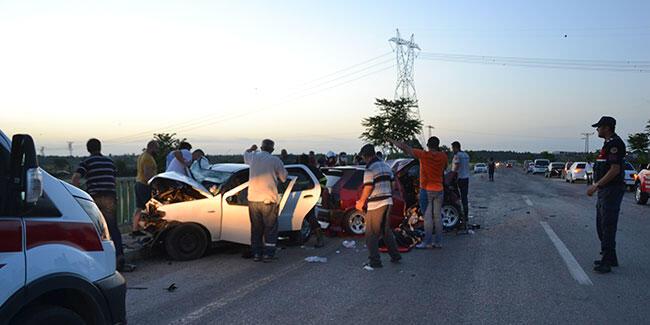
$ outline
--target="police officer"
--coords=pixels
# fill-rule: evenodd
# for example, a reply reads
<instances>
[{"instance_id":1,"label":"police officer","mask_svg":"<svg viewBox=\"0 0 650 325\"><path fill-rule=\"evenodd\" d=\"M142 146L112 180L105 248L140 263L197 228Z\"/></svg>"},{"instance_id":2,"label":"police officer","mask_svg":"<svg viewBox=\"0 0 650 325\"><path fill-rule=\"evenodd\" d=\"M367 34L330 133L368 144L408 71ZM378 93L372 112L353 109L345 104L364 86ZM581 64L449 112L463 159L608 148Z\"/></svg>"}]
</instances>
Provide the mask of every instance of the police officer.
<instances>
[{"instance_id":1,"label":"police officer","mask_svg":"<svg viewBox=\"0 0 650 325\"><path fill-rule=\"evenodd\" d=\"M612 267L618 266L618 262L615 248L616 244L615 240L620 208L625 189L624 176L624 158L626 154L626 148L624 142L615 132L616 120L608 116L603 116L593 127L597 128L598 136L606 140L597 158L594 168L594 183L587 189L587 195L591 196L597 192L597 228L598 236L601 242L601 259L595 261L594 271L600 273L610 273Z\"/></svg>"}]
</instances>

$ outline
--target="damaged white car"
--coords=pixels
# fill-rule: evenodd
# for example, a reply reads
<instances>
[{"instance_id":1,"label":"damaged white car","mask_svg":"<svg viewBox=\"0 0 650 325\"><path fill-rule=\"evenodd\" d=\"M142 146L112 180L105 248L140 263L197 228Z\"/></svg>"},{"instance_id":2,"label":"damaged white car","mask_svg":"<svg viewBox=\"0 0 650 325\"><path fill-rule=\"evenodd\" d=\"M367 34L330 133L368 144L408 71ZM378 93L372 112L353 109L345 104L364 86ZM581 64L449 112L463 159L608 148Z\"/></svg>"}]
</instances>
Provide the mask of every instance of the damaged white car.
<instances>
[{"instance_id":1,"label":"damaged white car","mask_svg":"<svg viewBox=\"0 0 650 325\"><path fill-rule=\"evenodd\" d=\"M215 164L206 169L194 164L191 169L190 177L173 172L167 172L154 176L149 183L152 187L152 199L148 202L142 219L145 232L151 236L150 245L162 245L169 256L176 260L190 260L200 258L212 242L224 241L250 245L250 223L247 196L248 192L249 166L244 164ZM312 234L307 217L315 207L320 197L321 189L316 178L308 168L302 165L286 165L289 176L287 182L279 186L280 201L279 230L281 236L289 235L294 241L303 242Z\"/></svg>"}]
</instances>

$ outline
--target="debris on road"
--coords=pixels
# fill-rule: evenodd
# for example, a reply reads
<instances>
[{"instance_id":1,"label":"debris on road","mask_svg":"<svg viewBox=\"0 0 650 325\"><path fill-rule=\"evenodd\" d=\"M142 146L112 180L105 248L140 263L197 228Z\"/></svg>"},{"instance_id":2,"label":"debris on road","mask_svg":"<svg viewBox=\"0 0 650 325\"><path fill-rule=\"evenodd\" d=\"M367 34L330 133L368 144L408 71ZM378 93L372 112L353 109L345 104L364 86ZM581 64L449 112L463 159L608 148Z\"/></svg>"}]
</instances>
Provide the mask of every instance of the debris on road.
<instances>
[{"instance_id":1,"label":"debris on road","mask_svg":"<svg viewBox=\"0 0 650 325\"><path fill-rule=\"evenodd\" d=\"M175 283L172 283L170 286L165 289L166 290L170 292L173 292L178 288Z\"/></svg>"},{"instance_id":2,"label":"debris on road","mask_svg":"<svg viewBox=\"0 0 650 325\"><path fill-rule=\"evenodd\" d=\"M346 248L350 248L348 249L355 248L356 248L356 241L352 240L348 241L349 240L344 240L342 243L342 245Z\"/></svg>"},{"instance_id":3,"label":"debris on road","mask_svg":"<svg viewBox=\"0 0 650 325\"><path fill-rule=\"evenodd\" d=\"M362 268L365 270L369 271L373 271L374 269L374 268L368 265L366 265Z\"/></svg>"},{"instance_id":4,"label":"debris on road","mask_svg":"<svg viewBox=\"0 0 650 325\"><path fill-rule=\"evenodd\" d=\"M340 254L340 250L338 250L337 249L336 254Z\"/></svg>"},{"instance_id":5,"label":"debris on road","mask_svg":"<svg viewBox=\"0 0 650 325\"><path fill-rule=\"evenodd\" d=\"M314 256L310 256L306 258L305 257L305 261L311 263L325 263L327 262L327 258L325 257Z\"/></svg>"}]
</instances>

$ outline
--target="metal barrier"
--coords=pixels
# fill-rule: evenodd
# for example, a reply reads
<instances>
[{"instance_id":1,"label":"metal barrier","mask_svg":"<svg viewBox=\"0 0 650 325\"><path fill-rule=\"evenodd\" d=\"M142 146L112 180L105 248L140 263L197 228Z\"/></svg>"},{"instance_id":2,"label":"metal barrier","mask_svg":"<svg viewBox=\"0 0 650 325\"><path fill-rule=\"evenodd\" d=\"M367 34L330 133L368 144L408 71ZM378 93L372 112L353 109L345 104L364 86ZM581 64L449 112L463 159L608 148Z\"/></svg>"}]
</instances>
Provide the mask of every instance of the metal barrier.
<instances>
[{"instance_id":1,"label":"metal barrier","mask_svg":"<svg viewBox=\"0 0 650 325\"><path fill-rule=\"evenodd\" d=\"M119 225L131 224L132 217L135 210L135 177L118 177L117 180L116 187L118 203L117 212L117 219Z\"/></svg>"}]
</instances>

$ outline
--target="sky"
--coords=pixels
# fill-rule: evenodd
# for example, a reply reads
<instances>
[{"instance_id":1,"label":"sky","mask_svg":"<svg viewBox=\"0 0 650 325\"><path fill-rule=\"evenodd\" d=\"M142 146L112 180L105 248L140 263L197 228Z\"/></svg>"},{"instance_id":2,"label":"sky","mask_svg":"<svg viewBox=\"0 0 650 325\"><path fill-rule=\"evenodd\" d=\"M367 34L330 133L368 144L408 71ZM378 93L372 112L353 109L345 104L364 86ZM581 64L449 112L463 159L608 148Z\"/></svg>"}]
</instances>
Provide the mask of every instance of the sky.
<instances>
[{"instance_id":1,"label":"sky","mask_svg":"<svg viewBox=\"0 0 650 325\"><path fill-rule=\"evenodd\" d=\"M390 42L398 27L404 38L414 34L421 51L414 65L414 80L422 119L445 144L458 140L468 149L531 151L581 151L585 147L580 133L594 131L590 126L603 114L616 117L620 136L641 131L650 117L650 73L574 70L477 64L429 60L421 53L438 53L581 60L650 60L650 1L226 1L16 1L0 0L0 128L5 134L30 133L47 155L67 155L67 141L72 141L73 155L85 155L85 141L93 136L103 141L105 154L139 153L155 132L175 133L210 154L235 154L266 137L276 140L276 147L295 153L337 151L356 152L361 145L362 119L375 113L374 98L393 98L398 77ZM591 138L591 150L600 147L600 140Z\"/></svg>"}]
</instances>

